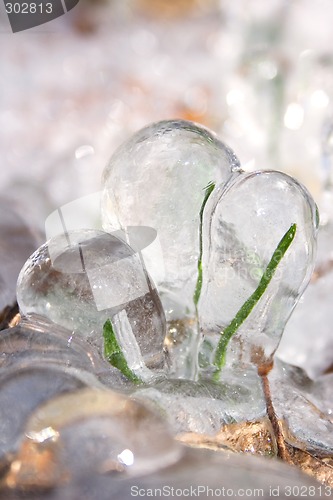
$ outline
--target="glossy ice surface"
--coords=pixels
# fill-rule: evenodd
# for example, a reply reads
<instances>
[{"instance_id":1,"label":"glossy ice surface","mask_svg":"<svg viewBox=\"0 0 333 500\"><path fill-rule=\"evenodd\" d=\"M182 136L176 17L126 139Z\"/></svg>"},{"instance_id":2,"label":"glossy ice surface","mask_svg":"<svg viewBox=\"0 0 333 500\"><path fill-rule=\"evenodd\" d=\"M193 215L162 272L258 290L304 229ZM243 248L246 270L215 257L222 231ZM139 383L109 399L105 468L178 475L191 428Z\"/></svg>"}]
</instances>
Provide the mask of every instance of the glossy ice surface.
<instances>
[{"instance_id":1,"label":"glossy ice surface","mask_svg":"<svg viewBox=\"0 0 333 500\"><path fill-rule=\"evenodd\" d=\"M310 279L314 264L318 218L315 204L306 189L293 179L283 173L272 171L261 171L253 173L241 175L226 189L218 189L213 192L206 205L203 246L203 283L201 297L198 305L200 326L206 337L206 342L216 345L222 333L235 317L243 305L257 289L273 256L280 259L270 280L263 293L243 323L239 324L229 343L227 354L227 363L245 366L252 363L257 365L269 363L280 341L284 328L289 317ZM294 236L285 253L278 247L281 241L294 225Z\"/></svg>"},{"instance_id":2,"label":"glossy ice surface","mask_svg":"<svg viewBox=\"0 0 333 500\"><path fill-rule=\"evenodd\" d=\"M217 497L228 494L236 496L240 492L247 491L249 495L254 491L263 498L270 498L273 492L277 498L289 498L293 492L304 491L311 491L314 495L325 492L325 496L330 497L330 489L324 486L305 475L294 467L290 467L278 460L267 459L232 453L185 449L180 459L167 467L162 467L151 474L147 474L135 478L120 474L98 474L91 470L86 474L79 475L69 482L59 480L56 487L52 488L52 477L43 470L42 465L50 465L50 460L38 461L38 453L27 453L30 463L25 462L27 475L18 473L11 476L6 480L16 481L18 486L29 492L29 481L39 478L39 482L44 478L44 488L40 494L38 488L30 488L34 493L34 499L57 500L70 500L78 498L88 500L95 497L97 490L99 500L124 500L138 494L141 498L148 499L158 495L160 489L165 488L165 492L184 493L191 491L200 499L210 498L212 489ZM6 491L8 500L15 499L16 491L12 493L10 489ZM57 478L57 469L55 469L53 478ZM28 475L34 472L35 476ZM60 475L59 479L65 479Z\"/></svg>"},{"instance_id":3,"label":"glossy ice surface","mask_svg":"<svg viewBox=\"0 0 333 500\"><path fill-rule=\"evenodd\" d=\"M0 455L1 459L16 450L24 435L24 429L27 419L39 405L51 399L57 395L77 390L89 385L96 386L101 386L98 381L91 373L76 369L68 368L46 363L40 362L21 367L17 366L0 370L0 414L1 422Z\"/></svg>"},{"instance_id":4,"label":"glossy ice surface","mask_svg":"<svg viewBox=\"0 0 333 500\"><path fill-rule=\"evenodd\" d=\"M276 360L275 367L269 375L272 395L272 399L277 416L285 423L286 438L292 444L302 449L304 447L315 454L323 456L333 456L333 431L332 410L333 404L332 381L332 375L325 375L315 381L310 380L303 370Z\"/></svg>"},{"instance_id":5,"label":"glossy ice surface","mask_svg":"<svg viewBox=\"0 0 333 500\"><path fill-rule=\"evenodd\" d=\"M103 183L102 210L103 226L106 231L122 230L126 231L128 227L135 226L139 229L149 227L155 231L156 236L143 247L140 253L144 260L148 271L153 278L159 291L168 322L191 318L195 313L195 305L193 299L198 277L198 262L201 251L201 217L207 186L211 183L225 185L241 171L239 160L231 150L219 140L215 134L203 126L185 120L167 120L154 123L140 130L115 151L103 174ZM175 356L182 359L178 368L173 366L177 376L193 377L197 370L196 364L197 348L200 339L196 323L189 330L180 352L175 348Z\"/></svg>"},{"instance_id":6,"label":"glossy ice surface","mask_svg":"<svg viewBox=\"0 0 333 500\"><path fill-rule=\"evenodd\" d=\"M52 363L59 366L76 368L98 373L110 368L109 364L103 359L94 347L72 332L51 322L43 317L32 314L27 318L22 319L18 325L12 328L2 331L0 337L0 348L1 352L0 363L0 368L11 368L17 366L22 367L42 362L46 364Z\"/></svg>"},{"instance_id":7,"label":"glossy ice surface","mask_svg":"<svg viewBox=\"0 0 333 500\"><path fill-rule=\"evenodd\" d=\"M211 182L225 184L240 171L240 164L235 154L216 137L212 132L200 125L180 120L169 120L155 123L144 128L135 134L114 153L103 175L103 185L104 191L102 205L104 230L114 230L134 225L151 227L157 231L156 239L142 252L149 272L156 283L167 311L171 310L167 318L183 317L186 307L192 311L194 307L192 299L196 283L199 252L199 216L207 185Z\"/></svg>"},{"instance_id":8,"label":"glossy ice surface","mask_svg":"<svg viewBox=\"0 0 333 500\"><path fill-rule=\"evenodd\" d=\"M141 354L148 365L156 366L163 363L163 344L165 333L165 320L161 302L155 289L138 254L117 236L92 230L84 230L67 233L53 238L37 250L25 264L20 274L17 289L17 297L21 313L25 315L38 314L67 329L75 336L80 336L95 346L103 354L103 326L106 320L116 318L122 310L130 325L129 331L132 336L132 342L137 342Z\"/></svg>"},{"instance_id":9,"label":"glossy ice surface","mask_svg":"<svg viewBox=\"0 0 333 500\"><path fill-rule=\"evenodd\" d=\"M43 189L50 203L62 204L99 188L99 176L96 171L101 169L114 146L139 127L162 116L196 116L223 134L226 141L234 146L247 168L276 168L288 171L307 184L318 200L321 188L321 165L327 166L328 149L325 144L325 158L321 158L322 131L332 114L332 1L301 0L296 2L252 0L242 5L241 1L234 2L182 0L178 2L140 0L128 1L79 2L83 10L73 9L74 16L63 16L50 25L41 28L37 36L16 37L9 32L6 16L1 16L0 22L6 48L2 53L3 103L0 115L2 153L1 192L16 191L18 179L26 187L28 182L38 179L38 188ZM196 451L185 462L164 473L140 479L137 484L142 487L159 487L167 482L176 487L188 487L191 483L207 484L212 487L263 488L268 498L270 488L288 486L309 487L312 481L278 462L253 460L244 456L213 457ZM288 361L296 361L317 376L332 362L332 278L317 281L304 303L303 313L286 331L285 343L289 343ZM116 482L112 474L85 474L72 484L29 495L35 500L41 495L51 498L90 500L98 494L98 499L128 499L132 483ZM329 397L332 380L327 377L321 386ZM173 8L174 14L165 22L164 12ZM41 226L48 212L38 212ZM36 206L36 197L29 195L28 204ZM41 480L42 474L39 468L34 477ZM4 303L13 298L12 293L4 298ZM326 252L328 258L333 246L329 245ZM12 497L16 500L20 495L14 492Z\"/></svg>"},{"instance_id":10,"label":"glossy ice surface","mask_svg":"<svg viewBox=\"0 0 333 500\"><path fill-rule=\"evenodd\" d=\"M262 417L267 413L260 380L256 373L243 374L236 374L219 384L206 380L195 382L187 380L175 379L164 380L147 387L137 389L133 394L133 398L151 405L167 419L175 436L184 432L192 432L200 434L216 435L225 423L252 421Z\"/></svg>"},{"instance_id":11,"label":"glossy ice surface","mask_svg":"<svg viewBox=\"0 0 333 500\"><path fill-rule=\"evenodd\" d=\"M28 447L31 451L32 458L42 452L50 451L57 473L57 480L62 474L64 482L88 474L105 474L140 475L154 472L179 460L183 452L182 447L172 439L162 419L140 404L130 400L121 394L105 390L83 389L83 390L60 396L40 407L28 420L25 427L26 440L21 447L21 454Z\"/></svg>"}]
</instances>

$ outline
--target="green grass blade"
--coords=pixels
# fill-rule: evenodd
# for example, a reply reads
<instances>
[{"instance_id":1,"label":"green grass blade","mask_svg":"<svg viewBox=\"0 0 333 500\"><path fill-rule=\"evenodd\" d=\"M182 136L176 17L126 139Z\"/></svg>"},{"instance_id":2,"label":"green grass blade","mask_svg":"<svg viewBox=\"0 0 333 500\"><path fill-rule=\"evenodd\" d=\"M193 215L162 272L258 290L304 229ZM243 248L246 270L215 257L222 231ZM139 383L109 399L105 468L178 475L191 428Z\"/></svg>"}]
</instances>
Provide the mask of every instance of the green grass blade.
<instances>
[{"instance_id":1,"label":"green grass blade","mask_svg":"<svg viewBox=\"0 0 333 500\"><path fill-rule=\"evenodd\" d=\"M112 324L110 320L107 320L103 327L104 349L104 355L111 365L119 369L124 376L134 383L142 383L141 379L135 375L131 369L129 368L125 357L120 346L119 346Z\"/></svg>"},{"instance_id":2,"label":"green grass blade","mask_svg":"<svg viewBox=\"0 0 333 500\"><path fill-rule=\"evenodd\" d=\"M193 300L196 308L200 297L202 286L202 263L203 245L202 241L203 235L203 215L205 206L211 194L215 187L215 184L212 182L210 182L205 189L205 195L201 207L199 217L200 217L199 228L199 248L198 271L198 276L195 291L193 296Z\"/></svg>"},{"instance_id":3,"label":"green grass blade","mask_svg":"<svg viewBox=\"0 0 333 500\"><path fill-rule=\"evenodd\" d=\"M271 259L264 272L257 288L245 303L244 303L228 326L224 330L221 335L219 342L217 346L214 358L214 364L217 368L214 374L214 378L218 379L220 372L226 361L226 352L228 344L231 338L249 315L266 290L280 262L294 239L296 232L296 224L292 224L279 243L273 254Z\"/></svg>"}]
</instances>

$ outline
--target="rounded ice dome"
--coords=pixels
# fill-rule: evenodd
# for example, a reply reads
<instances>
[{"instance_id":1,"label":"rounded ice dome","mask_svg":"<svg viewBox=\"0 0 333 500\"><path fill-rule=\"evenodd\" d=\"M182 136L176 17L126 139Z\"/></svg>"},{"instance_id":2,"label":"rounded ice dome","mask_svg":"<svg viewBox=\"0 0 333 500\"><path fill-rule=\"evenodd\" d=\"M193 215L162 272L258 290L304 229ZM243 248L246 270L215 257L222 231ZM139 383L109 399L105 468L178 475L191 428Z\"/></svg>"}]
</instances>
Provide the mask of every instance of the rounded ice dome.
<instances>
[{"instance_id":1,"label":"rounded ice dome","mask_svg":"<svg viewBox=\"0 0 333 500\"><path fill-rule=\"evenodd\" d=\"M127 343L136 346L136 350L148 366L153 367L163 365L163 345L165 334L165 317L159 297L138 253L122 240L120 236L93 230L78 230L56 236L40 247L28 260L20 272L17 287L17 299L22 315L38 314L67 329L74 335L81 336L103 352L103 326L109 318L117 323L117 317L121 316L122 324L126 323L126 335L131 337Z\"/></svg>"},{"instance_id":2,"label":"rounded ice dome","mask_svg":"<svg viewBox=\"0 0 333 500\"><path fill-rule=\"evenodd\" d=\"M198 307L200 326L206 335L205 342L218 343L231 366L237 366L241 364L270 365L281 338L285 325L309 281L313 270L318 226L318 214L316 205L307 190L292 177L277 171L259 171L242 175L223 193L213 193L209 203L203 241L203 274L202 291Z\"/></svg>"},{"instance_id":3,"label":"rounded ice dome","mask_svg":"<svg viewBox=\"0 0 333 500\"><path fill-rule=\"evenodd\" d=\"M84 388L71 393L57 397L38 408L27 421L25 431L26 439L21 448L22 457L28 447L32 459L43 450L47 449L58 472L65 471L69 479L93 473L106 474L136 476L153 472L176 463L181 459L184 450L180 444L173 440L165 423L158 415L138 402L112 391ZM28 470L31 466L28 461L25 466Z\"/></svg>"},{"instance_id":4,"label":"rounded ice dome","mask_svg":"<svg viewBox=\"0 0 333 500\"><path fill-rule=\"evenodd\" d=\"M157 236L153 243L142 252L146 265L160 292L166 310L178 308L180 316L185 310L194 311L193 296L196 284L198 260L200 253L200 214L208 185L213 184L225 185L241 171L240 164L234 153L216 137L214 133L202 126L188 121L178 120L168 120L152 124L137 132L114 153L103 174L103 189L102 208L103 226L106 231L115 230L133 225L153 227L157 232Z\"/></svg>"}]
</instances>

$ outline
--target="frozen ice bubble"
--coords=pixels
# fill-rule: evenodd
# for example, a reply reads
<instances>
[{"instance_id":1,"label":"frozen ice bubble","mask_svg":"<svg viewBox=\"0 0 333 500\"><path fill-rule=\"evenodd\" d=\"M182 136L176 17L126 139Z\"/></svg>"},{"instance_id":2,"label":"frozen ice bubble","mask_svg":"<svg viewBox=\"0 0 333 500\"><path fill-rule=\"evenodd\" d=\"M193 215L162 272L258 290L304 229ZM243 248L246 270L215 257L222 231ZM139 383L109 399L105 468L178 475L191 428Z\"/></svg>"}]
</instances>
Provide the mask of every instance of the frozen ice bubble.
<instances>
[{"instance_id":1,"label":"frozen ice bubble","mask_svg":"<svg viewBox=\"0 0 333 500\"><path fill-rule=\"evenodd\" d=\"M15 301L15 296L16 284L19 273L22 266L31 253L37 248L37 244L35 238L21 217L17 214L9 207L1 201L0 206L0 313L7 305L12 305Z\"/></svg>"},{"instance_id":2,"label":"frozen ice bubble","mask_svg":"<svg viewBox=\"0 0 333 500\"><path fill-rule=\"evenodd\" d=\"M274 352L277 348L286 323L296 304L309 281L313 268L318 220L316 206L306 189L293 179L283 173L271 171L260 171L239 176L225 191L215 190L208 201L203 240L203 283L199 306L200 325L205 337L203 349L211 358L218 341L224 342L223 335L230 334L230 342L224 345L224 353L227 366L270 366ZM244 317L244 305L248 314Z\"/></svg>"},{"instance_id":3,"label":"frozen ice bubble","mask_svg":"<svg viewBox=\"0 0 333 500\"><path fill-rule=\"evenodd\" d=\"M179 334L174 322L185 321L189 326L183 343L169 344L169 350L174 352L171 359L176 360L171 367L173 375L191 378L196 378L197 369L195 361L198 339L197 321L193 321L195 314L194 294L198 278L198 263L200 252L201 213L204 205L207 186L211 183L226 184L241 171L239 161L231 150L218 140L214 133L203 127L188 121L176 120L156 122L139 131L115 152L104 172L103 179L102 212L103 226L106 231L131 227L145 228L150 227L156 231L156 237L143 248L140 252L159 291L166 315L168 326Z\"/></svg>"},{"instance_id":4,"label":"frozen ice bubble","mask_svg":"<svg viewBox=\"0 0 333 500\"><path fill-rule=\"evenodd\" d=\"M56 395L76 390L91 385L98 387L103 387L94 376L90 373L79 370L58 366L51 364L39 364L36 363L23 367L14 366L0 369L0 420L1 424L0 441L0 457L4 457L6 454L14 452L22 439L24 427L29 416L38 406Z\"/></svg>"},{"instance_id":5,"label":"frozen ice bubble","mask_svg":"<svg viewBox=\"0 0 333 500\"><path fill-rule=\"evenodd\" d=\"M74 479L96 474L107 474L114 478L118 475L125 477L152 473L178 461L184 452L182 446L172 439L163 420L139 403L132 401L120 394L105 390L82 389L70 394L60 396L39 407L31 416L25 427L25 439L14 461L21 461L20 471L12 468L12 480L24 486L38 483L40 475L40 454L47 455L50 463L49 474L49 486L56 486Z\"/></svg>"},{"instance_id":6,"label":"frozen ice bubble","mask_svg":"<svg viewBox=\"0 0 333 500\"><path fill-rule=\"evenodd\" d=\"M103 326L106 321L121 314L126 316L132 343L136 343L147 366L160 366L163 362L163 345L165 334L165 319L163 309L157 292L138 254L116 235L93 230L82 230L68 233L54 237L36 251L28 260L21 271L18 281L17 295L20 311L24 315L38 314L67 329L76 337L80 336L103 352Z\"/></svg>"},{"instance_id":7,"label":"frozen ice bubble","mask_svg":"<svg viewBox=\"0 0 333 500\"><path fill-rule=\"evenodd\" d=\"M308 378L305 372L301 369L276 360L273 370L268 374L272 396L272 400L277 417L285 423L284 429L286 441L295 447L309 451L320 456L333 456L333 425L332 414L329 413L332 408L332 396L328 396L332 388L332 377L328 377L324 382L324 377L320 380L314 382Z\"/></svg>"},{"instance_id":8,"label":"frozen ice bubble","mask_svg":"<svg viewBox=\"0 0 333 500\"><path fill-rule=\"evenodd\" d=\"M193 295L196 286L199 251L199 216L205 193L205 189L210 182L224 184L240 171L240 164L233 152L217 139L215 135L206 128L190 122L178 120L156 122L140 130L115 152L103 174L104 191L102 200L103 224L104 229L109 231L130 226L149 226L157 231L156 239L142 251L148 271L153 278L160 292L168 319L175 319L183 317L185 309L194 312Z\"/></svg>"}]
</instances>

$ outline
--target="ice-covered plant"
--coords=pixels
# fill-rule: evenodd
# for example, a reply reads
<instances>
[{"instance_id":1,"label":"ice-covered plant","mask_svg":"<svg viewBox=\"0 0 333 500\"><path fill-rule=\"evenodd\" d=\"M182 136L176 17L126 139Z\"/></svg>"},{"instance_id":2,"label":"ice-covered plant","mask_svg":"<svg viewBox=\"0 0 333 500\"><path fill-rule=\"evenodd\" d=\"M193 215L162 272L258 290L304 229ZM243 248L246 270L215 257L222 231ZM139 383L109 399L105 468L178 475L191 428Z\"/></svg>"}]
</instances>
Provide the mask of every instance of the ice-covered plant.
<instances>
[{"instance_id":1,"label":"ice-covered plant","mask_svg":"<svg viewBox=\"0 0 333 500\"><path fill-rule=\"evenodd\" d=\"M218 380L220 372L226 361L226 352L228 344L230 340L237 330L247 318L262 296L265 292L276 271L279 264L292 242L296 233L296 224L292 224L279 243L270 260L264 272L256 289L242 306L229 324L221 334L214 356L214 364L216 367L214 378Z\"/></svg>"}]
</instances>

